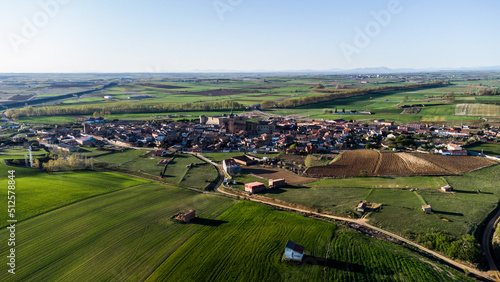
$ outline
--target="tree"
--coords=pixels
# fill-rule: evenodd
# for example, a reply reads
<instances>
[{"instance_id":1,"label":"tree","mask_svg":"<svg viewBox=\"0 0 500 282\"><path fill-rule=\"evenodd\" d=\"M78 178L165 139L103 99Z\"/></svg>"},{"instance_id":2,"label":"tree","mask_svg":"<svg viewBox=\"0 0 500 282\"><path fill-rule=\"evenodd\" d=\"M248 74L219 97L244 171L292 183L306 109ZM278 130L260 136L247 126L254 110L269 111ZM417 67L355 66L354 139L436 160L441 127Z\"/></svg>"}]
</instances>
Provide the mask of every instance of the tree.
<instances>
[{"instance_id":1,"label":"tree","mask_svg":"<svg viewBox=\"0 0 500 282\"><path fill-rule=\"evenodd\" d=\"M307 155L304 161L305 166L307 167L311 167L313 163L314 158L313 157L312 155Z\"/></svg>"}]
</instances>

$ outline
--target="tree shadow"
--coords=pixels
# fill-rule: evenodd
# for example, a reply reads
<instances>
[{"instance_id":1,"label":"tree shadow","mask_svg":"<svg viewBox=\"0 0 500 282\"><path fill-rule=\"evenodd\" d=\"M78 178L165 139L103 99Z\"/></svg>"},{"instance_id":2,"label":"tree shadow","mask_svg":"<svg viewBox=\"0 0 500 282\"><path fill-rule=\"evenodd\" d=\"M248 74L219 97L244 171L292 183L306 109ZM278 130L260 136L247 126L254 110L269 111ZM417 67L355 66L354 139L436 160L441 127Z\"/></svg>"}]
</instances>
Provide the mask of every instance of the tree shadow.
<instances>
[{"instance_id":1,"label":"tree shadow","mask_svg":"<svg viewBox=\"0 0 500 282\"><path fill-rule=\"evenodd\" d=\"M195 224L209 226L216 227L228 222L227 221L211 219L203 218L196 217L190 221L191 224Z\"/></svg>"}]
</instances>

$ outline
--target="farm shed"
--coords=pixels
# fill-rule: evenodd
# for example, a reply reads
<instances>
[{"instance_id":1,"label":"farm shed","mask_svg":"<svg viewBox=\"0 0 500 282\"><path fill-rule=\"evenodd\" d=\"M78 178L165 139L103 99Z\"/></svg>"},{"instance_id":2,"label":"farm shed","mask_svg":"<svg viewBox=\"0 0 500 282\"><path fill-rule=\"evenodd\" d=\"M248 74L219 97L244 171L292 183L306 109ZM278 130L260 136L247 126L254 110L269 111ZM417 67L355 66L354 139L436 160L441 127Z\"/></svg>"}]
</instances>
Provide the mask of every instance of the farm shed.
<instances>
[{"instance_id":1,"label":"farm shed","mask_svg":"<svg viewBox=\"0 0 500 282\"><path fill-rule=\"evenodd\" d=\"M283 178L281 179L269 179L268 185L269 183L269 188L277 188L282 187L286 185L285 179Z\"/></svg>"},{"instance_id":2,"label":"farm shed","mask_svg":"<svg viewBox=\"0 0 500 282\"><path fill-rule=\"evenodd\" d=\"M245 184L245 191L252 193L256 193L265 190L266 188L264 184L260 182L253 182Z\"/></svg>"},{"instance_id":3,"label":"farm shed","mask_svg":"<svg viewBox=\"0 0 500 282\"><path fill-rule=\"evenodd\" d=\"M285 251L284 256L285 260L290 260L295 261L302 262L303 257L304 253L304 246L301 245L294 242L290 240L288 240L286 245L285 247Z\"/></svg>"},{"instance_id":4,"label":"farm shed","mask_svg":"<svg viewBox=\"0 0 500 282\"><path fill-rule=\"evenodd\" d=\"M423 205L422 208L423 211L426 212L430 212L432 211L431 206L432 205Z\"/></svg>"},{"instance_id":5,"label":"farm shed","mask_svg":"<svg viewBox=\"0 0 500 282\"><path fill-rule=\"evenodd\" d=\"M238 163L246 166L250 165L254 163L255 162L246 155L243 156L240 156L232 157L233 160Z\"/></svg>"},{"instance_id":6,"label":"farm shed","mask_svg":"<svg viewBox=\"0 0 500 282\"><path fill-rule=\"evenodd\" d=\"M176 216L176 219L184 222L187 223L189 222L196 217L195 210L191 210L187 213L183 214L182 213Z\"/></svg>"},{"instance_id":7,"label":"farm shed","mask_svg":"<svg viewBox=\"0 0 500 282\"><path fill-rule=\"evenodd\" d=\"M367 204L364 200L363 202L359 203L357 207L357 211L361 212L365 212L366 206L367 208Z\"/></svg>"},{"instance_id":8,"label":"farm shed","mask_svg":"<svg viewBox=\"0 0 500 282\"><path fill-rule=\"evenodd\" d=\"M449 185L444 185L446 186L442 186L441 189L443 192L449 192L453 191L453 188Z\"/></svg>"}]
</instances>

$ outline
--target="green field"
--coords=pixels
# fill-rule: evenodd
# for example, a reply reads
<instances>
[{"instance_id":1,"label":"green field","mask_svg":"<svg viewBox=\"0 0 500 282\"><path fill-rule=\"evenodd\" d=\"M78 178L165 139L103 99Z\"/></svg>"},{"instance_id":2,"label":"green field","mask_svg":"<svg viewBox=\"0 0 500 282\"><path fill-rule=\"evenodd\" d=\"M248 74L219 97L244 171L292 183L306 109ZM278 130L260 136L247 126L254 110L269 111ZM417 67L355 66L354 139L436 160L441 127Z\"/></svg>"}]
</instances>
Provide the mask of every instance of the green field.
<instances>
[{"instance_id":1,"label":"green field","mask_svg":"<svg viewBox=\"0 0 500 282\"><path fill-rule=\"evenodd\" d=\"M5 173L9 170L15 170L16 189L15 190L18 208L16 214L16 220L21 221L42 214L54 209L85 199L119 190L149 183L149 181L137 178L132 178L118 173L89 171L62 172L44 173L34 169L6 166L0 159L0 170ZM1 214L2 226L6 225L7 212ZM7 189L0 190L0 196L7 198ZM4 177L2 181L2 186L7 187L8 178Z\"/></svg>"},{"instance_id":2,"label":"green field","mask_svg":"<svg viewBox=\"0 0 500 282\"><path fill-rule=\"evenodd\" d=\"M480 153L482 152L487 155L498 156L500 156L500 143L477 143L466 147L467 150L471 150Z\"/></svg>"},{"instance_id":3,"label":"green field","mask_svg":"<svg viewBox=\"0 0 500 282\"><path fill-rule=\"evenodd\" d=\"M16 224L16 255L18 259L15 276L5 271L0 272L0 281L107 281L111 280L122 281L128 280L141 281L146 278L189 238L205 226L217 224L216 217L232 205L233 201L220 196L203 194L180 188L170 187L160 184L144 184L99 196L65 206L20 223ZM179 224L169 219L172 215L195 208L198 217L192 224ZM0 247L0 255L5 258L9 247L6 243ZM0 238L8 237L8 230L4 228L0 233ZM18 206L22 211L23 205L19 202Z\"/></svg>"},{"instance_id":4,"label":"green field","mask_svg":"<svg viewBox=\"0 0 500 282\"><path fill-rule=\"evenodd\" d=\"M218 177L218 172L216 168L212 164L206 163L201 163L197 165L188 169L179 184L188 187L195 188L200 190L204 190L210 184L215 185L217 181Z\"/></svg>"},{"instance_id":5,"label":"green field","mask_svg":"<svg viewBox=\"0 0 500 282\"><path fill-rule=\"evenodd\" d=\"M375 203L384 204L379 211L370 213L368 218L371 223L380 227L402 235L408 231L418 233L439 230L457 236L474 233L481 222L496 208L500 194L500 164L458 176L448 176L443 179L455 189L455 193L442 193L439 189L441 185L445 183L441 177L405 177L392 179L380 178L327 179L305 184L305 188L291 187L269 190L263 195L329 212L343 216L358 217L362 215L354 210L358 203L364 200ZM424 214L420 208L423 204L422 199L426 203L432 205L433 214ZM403 190L407 186L418 189L417 191ZM476 193L479 188L482 193Z\"/></svg>"},{"instance_id":6,"label":"green field","mask_svg":"<svg viewBox=\"0 0 500 282\"><path fill-rule=\"evenodd\" d=\"M97 160L103 162L114 165L120 166L125 164L129 162L135 161L135 160L149 152L149 150L123 149L123 152L118 152L111 154L96 157Z\"/></svg>"},{"instance_id":7,"label":"green field","mask_svg":"<svg viewBox=\"0 0 500 282\"><path fill-rule=\"evenodd\" d=\"M338 229L333 224L300 216L295 214L280 211L250 202L239 202L216 219L221 225L216 227L208 226L202 229L185 243L167 259L148 277L148 281L323 281L381 281L394 280L417 281L448 281L465 280L466 278L440 265L435 264L407 250L390 243L365 236L350 230ZM286 263L281 260L287 240L291 240L304 245L306 253L304 264ZM331 240L331 244L328 260L324 260Z\"/></svg>"}]
</instances>

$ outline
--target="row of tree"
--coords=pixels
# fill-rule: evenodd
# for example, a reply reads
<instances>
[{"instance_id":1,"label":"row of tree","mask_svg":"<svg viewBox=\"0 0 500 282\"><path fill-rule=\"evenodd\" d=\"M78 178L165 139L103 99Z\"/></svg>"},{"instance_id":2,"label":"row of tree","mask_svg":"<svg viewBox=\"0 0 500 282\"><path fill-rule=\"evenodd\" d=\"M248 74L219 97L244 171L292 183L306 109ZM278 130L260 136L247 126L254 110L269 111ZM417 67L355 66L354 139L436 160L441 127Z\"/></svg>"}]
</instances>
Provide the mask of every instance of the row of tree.
<instances>
[{"instance_id":1,"label":"row of tree","mask_svg":"<svg viewBox=\"0 0 500 282\"><path fill-rule=\"evenodd\" d=\"M346 98L363 95L395 91L402 91L413 90L436 87L448 84L448 82L440 81L434 81L436 82L391 86L380 86L372 88L341 89L329 89L316 86L313 91L321 94L298 98L288 99L281 101L264 101L261 105L262 108L270 108L274 107L283 108L288 108L323 102L329 101L342 98Z\"/></svg>"},{"instance_id":2,"label":"row of tree","mask_svg":"<svg viewBox=\"0 0 500 282\"><path fill-rule=\"evenodd\" d=\"M193 103L132 103L122 102L99 105L100 104L88 105L66 106L54 106L34 107L30 106L17 109L8 109L5 113L7 117L15 119L21 117L53 116L58 115L91 115L95 113L101 113L105 115L121 113L154 113L180 111L201 111L220 110L241 109L245 108L240 103L228 100Z\"/></svg>"},{"instance_id":3,"label":"row of tree","mask_svg":"<svg viewBox=\"0 0 500 282\"><path fill-rule=\"evenodd\" d=\"M463 95L471 96L475 95L480 96L491 96L498 95L498 88L494 88L484 87L474 90L468 90L463 92Z\"/></svg>"}]
</instances>

